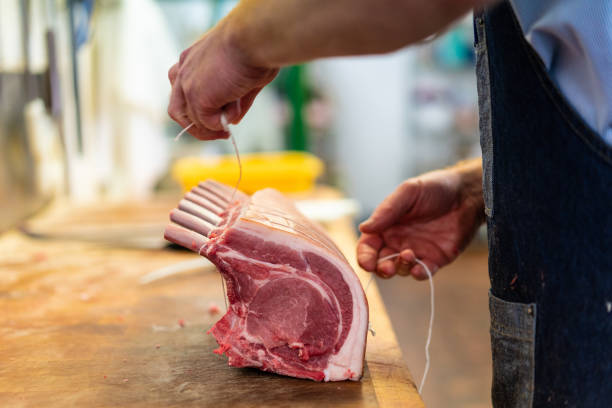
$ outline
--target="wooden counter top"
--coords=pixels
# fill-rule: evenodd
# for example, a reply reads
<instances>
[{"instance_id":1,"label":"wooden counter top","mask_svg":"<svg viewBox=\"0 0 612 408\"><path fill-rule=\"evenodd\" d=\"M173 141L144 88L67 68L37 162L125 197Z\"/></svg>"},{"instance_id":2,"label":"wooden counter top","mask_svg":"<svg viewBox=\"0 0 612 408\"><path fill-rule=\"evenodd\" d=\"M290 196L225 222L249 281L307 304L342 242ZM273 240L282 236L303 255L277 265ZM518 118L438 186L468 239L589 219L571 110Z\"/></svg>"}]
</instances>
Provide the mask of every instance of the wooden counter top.
<instances>
[{"instance_id":1,"label":"wooden counter top","mask_svg":"<svg viewBox=\"0 0 612 408\"><path fill-rule=\"evenodd\" d=\"M398 344L375 282L367 289L371 323L377 335L368 334L365 373L360 382L319 383L264 373L254 369L228 368L226 357L211 353L217 346L213 338L205 333L222 315L209 315L211 303L225 309L220 278L214 267L202 267L144 284L141 278L162 267L199 258L192 253L167 249L120 248L112 245L78 241L73 238L34 239L12 230L0 237L0 406L49 407L81 406L86 407L110 406L291 407L423 407L422 402L402 358ZM108 206L101 209L62 209L62 223L67 229L88 231L114 229L116 234L128 218L132 224L155 221L154 228L163 228L169 210L177 201L144 206ZM326 225L332 237L354 265L355 236L349 219L342 219ZM370 276L356 269L364 286Z\"/></svg>"}]
</instances>

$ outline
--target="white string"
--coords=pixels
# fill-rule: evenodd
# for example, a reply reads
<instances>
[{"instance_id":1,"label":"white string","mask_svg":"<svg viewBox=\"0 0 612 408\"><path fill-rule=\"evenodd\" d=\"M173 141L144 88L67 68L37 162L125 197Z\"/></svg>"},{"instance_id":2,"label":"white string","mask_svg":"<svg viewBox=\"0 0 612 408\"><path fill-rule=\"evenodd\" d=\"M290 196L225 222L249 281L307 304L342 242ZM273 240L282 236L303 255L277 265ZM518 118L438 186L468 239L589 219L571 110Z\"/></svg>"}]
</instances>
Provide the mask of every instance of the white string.
<instances>
[{"instance_id":1,"label":"white string","mask_svg":"<svg viewBox=\"0 0 612 408\"><path fill-rule=\"evenodd\" d=\"M399 253L395 253L378 259L377 263L378 263L395 258L399 256L401 254Z\"/></svg>"},{"instance_id":2,"label":"white string","mask_svg":"<svg viewBox=\"0 0 612 408\"><path fill-rule=\"evenodd\" d=\"M233 201L236 193L240 184L242 177L242 166L238 149L235 139L229 128L229 124L226 117L225 112L223 112L220 117L220 121L224 131L228 132L230 135L231 142L233 146L238 163L239 169L239 176L236 184L230 201L230 206ZM228 302L226 294L225 282L222 275L220 274L223 290L223 296L225 304L226 310L228 310ZM174 139L175 142L179 140L181 136L191 128L195 124L192 122L179 133ZM241 107L240 102L240 98L236 102L239 116ZM202 250L206 244L205 242L199 249L198 253L200 256Z\"/></svg>"},{"instance_id":3,"label":"white string","mask_svg":"<svg viewBox=\"0 0 612 408\"><path fill-rule=\"evenodd\" d=\"M223 291L223 296L226 309L226 312L228 309L228 303L227 299L226 294L225 282L223 277L220 272L219 275L221 279ZM202 256L202 249L209 243L205 242L200 248L198 251L198 255Z\"/></svg>"},{"instance_id":4,"label":"white string","mask_svg":"<svg viewBox=\"0 0 612 408\"><path fill-rule=\"evenodd\" d=\"M374 279L375 274L371 274L370 279L368 281L364 290L367 295L367 293L368 289Z\"/></svg>"},{"instance_id":5,"label":"white string","mask_svg":"<svg viewBox=\"0 0 612 408\"><path fill-rule=\"evenodd\" d=\"M226 117L225 112L222 112L220 120L223 130L229 133L231 142L232 143L237 160L239 169L239 175L230 200L229 205L233 203L235 195L237 191L241 181L242 177L242 166L239 151L237 146L236 141L232 133L229 128L229 124ZM228 303L226 295L225 281L221 275L226 311L228 308ZM236 102L238 111L238 115L240 115L240 98Z\"/></svg>"},{"instance_id":6,"label":"white string","mask_svg":"<svg viewBox=\"0 0 612 408\"><path fill-rule=\"evenodd\" d=\"M421 265L425 270L427 274L430 288L430 315L428 333L425 348L425 352L426 362L423 375L418 390L419 394L421 394L430 366L430 355L429 350L431 342L433 324L435 311L434 307L435 301L435 297L433 278L431 271L425 263L416 257L414 261ZM398 257L401 253L395 253L379 259L377 263ZM374 276L373 273L366 287L366 292Z\"/></svg>"},{"instance_id":7,"label":"white string","mask_svg":"<svg viewBox=\"0 0 612 408\"><path fill-rule=\"evenodd\" d=\"M371 274L370 278L367 283L364 289L364 292L367 298L368 287L369 288L371 284L374 279L374 274ZM368 330L375 338L376 334L376 333L372 326L370 320L368 323Z\"/></svg>"},{"instance_id":8,"label":"white string","mask_svg":"<svg viewBox=\"0 0 612 408\"><path fill-rule=\"evenodd\" d=\"M421 265L425 270L427 274L430 288L430 310L431 308L428 334L425 349L426 359L426 363L422 379L418 390L420 394L421 394L430 366L430 355L429 350L431 341L433 324L435 311L434 308L434 288L433 277L430 270L425 263L420 260L415 258L415 261Z\"/></svg>"},{"instance_id":9,"label":"white string","mask_svg":"<svg viewBox=\"0 0 612 408\"><path fill-rule=\"evenodd\" d=\"M230 134L230 139L233 146L236 157L238 162L239 172L239 176L235 186L231 197L230 204L233 203L235 195L237 191L241 181L242 177L242 166L239 151L234 137L229 128L229 124L226 117L224 112L223 112L220 119L223 129ZM237 101L238 107L240 107L240 101Z\"/></svg>"},{"instance_id":10,"label":"white string","mask_svg":"<svg viewBox=\"0 0 612 408\"><path fill-rule=\"evenodd\" d=\"M194 123L192 122L179 133L175 136L174 141L177 142L185 132L187 132L193 125L194 127Z\"/></svg>"},{"instance_id":11,"label":"white string","mask_svg":"<svg viewBox=\"0 0 612 408\"><path fill-rule=\"evenodd\" d=\"M225 285L225 281L222 275L220 273L219 275L221 279L223 291L223 296L225 304L226 312L228 309L228 303L226 291Z\"/></svg>"}]
</instances>

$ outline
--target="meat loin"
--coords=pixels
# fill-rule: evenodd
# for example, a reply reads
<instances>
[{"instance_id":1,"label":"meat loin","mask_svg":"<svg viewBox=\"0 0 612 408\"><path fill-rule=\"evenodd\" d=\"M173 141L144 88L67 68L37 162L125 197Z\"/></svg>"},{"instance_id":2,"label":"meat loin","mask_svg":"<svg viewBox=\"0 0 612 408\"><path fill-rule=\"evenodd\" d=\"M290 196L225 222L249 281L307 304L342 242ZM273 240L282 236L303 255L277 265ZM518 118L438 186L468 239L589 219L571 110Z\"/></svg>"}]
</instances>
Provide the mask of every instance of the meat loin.
<instances>
[{"instance_id":1,"label":"meat loin","mask_svg":"<svg viewBox=\"0 0 612 408\"><path fill-rule=\"evenodd\" d=\"M165 230L165 238L205 256L216 265L226 283L229 306L226 313L210 330L219 345L215 353L227 355L230 367L252 367L284 375L321 381L359 380L362 375L368 323L367 301L358 278L346 259L321 226L304 217L289 199L274 189L259 190L251 196L209 179L191 190L170 215L171 222Z\"/></svg>"}]
</instances>

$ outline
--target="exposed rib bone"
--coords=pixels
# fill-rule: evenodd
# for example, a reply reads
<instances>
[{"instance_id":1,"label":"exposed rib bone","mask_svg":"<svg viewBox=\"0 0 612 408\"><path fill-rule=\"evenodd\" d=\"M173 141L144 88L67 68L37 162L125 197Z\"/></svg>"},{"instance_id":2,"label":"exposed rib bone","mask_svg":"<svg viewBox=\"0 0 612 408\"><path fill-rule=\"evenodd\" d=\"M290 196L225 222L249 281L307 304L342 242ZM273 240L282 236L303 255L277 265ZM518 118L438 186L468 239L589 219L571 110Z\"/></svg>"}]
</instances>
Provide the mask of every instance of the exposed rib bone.
<instances>
[{"instance_id":1,"label":"exposed rib bone","mask_svg":"<svg viewBox=\"0 0 612 408\"><path fill-rule=\"evenodd\" d=\"M191 191L196 194L206 199L219 207L224 209L226 208L228 204L227 200L224 200L212 193L199 187L194 187Z\"/></svg>"},{"instance_id":2,"label":"exposed rib bone","mask_svg":"<svg viewBox=\"0 0 612 408\"><path fill-rule=\"evenodd\" d=\"M204 182L199 183L199 187L205 190L209 191L218 196L226 202L229 202L234 196L234 200L244 201L249 197L241 191L226 185L218 182L214 180L209 179Z\"/></svg>"},{"instance_id":3,"label":"exposed rib bone","mask_svg":"<svg viewBox=\"0 0 612 408\"><path fill-rule=\"evenodd\" d=\"M199 183L198 187L211 193L223 200L224 202L228 202L231 198L232 190L223 185L214 182L209 180Z\"/></svg>"},{"instance_id":4,"label":"exposed rib bone","mask_svg":"<svg viewBox=\"0 0 612 408\"><path fill-rule=\"evenodd\" d=\"M201 187L211 187L219 191L228 193L232 193L233 189L229 186L212 179L208 179L203 182L200 182L199 185Z\"/></svg>"},{"instance_id":5,"label":"exposed rib bone","mask_svg":"<svg viewBox=\"0 0 612 408\"><path fill-rule=\"evenodd\" d=\"M178 209L174 209L170 214L170 220L175 223L192 230L197 232L207 237L211 231L215 229L214 225L200 218Z\"/></svg>"},{"instance_id":6,"label":"exposed rib bone","mask_svg":"<svg viewBox=\"0 0 612 408\"><path fill-rule=\"evenodd\" d=\"M201 207L205 208L218 216L224 212L224 208L218 206L214 204L208 200L192 192L188 192L185 196L185 200L186 199L196 204Z\"/></svg>"},{"instance_id":7,"label":"exposed rib bone","mask_svg":"<svg viewBox=\"0 0 612 408\"><path fill-rule=\"evenodd\" d=\"M217 226L221 221L223 219L216 214L202 206L195 203L186 199L184 199L179 202L179 209L203 219Z\"/></svg>"},{"instance_id":8,"label":"exposed rib bone","mask_svg":"<svg viewBox=\"0 0 612 408\"><path fill-rule=\"evenodd\" d=\"M175 224L169 224L165 230L164 237L169 241L182 246L186 248L191 248L194 252L198 252L201 247L208 242L208 238L200 234Z\"/></svg>"}]
</instances>

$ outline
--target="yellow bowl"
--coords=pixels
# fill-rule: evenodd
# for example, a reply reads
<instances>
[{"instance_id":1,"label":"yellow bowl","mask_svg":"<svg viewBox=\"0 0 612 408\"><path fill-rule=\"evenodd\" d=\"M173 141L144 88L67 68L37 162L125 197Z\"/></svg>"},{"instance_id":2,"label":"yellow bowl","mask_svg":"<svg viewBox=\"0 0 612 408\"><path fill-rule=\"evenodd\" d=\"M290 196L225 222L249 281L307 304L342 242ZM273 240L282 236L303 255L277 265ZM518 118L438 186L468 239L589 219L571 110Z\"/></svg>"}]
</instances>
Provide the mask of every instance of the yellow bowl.
<instances>
[{"instance_id":1,"label":"yellow bowl","mask_svg":"<svg viewBox=\"0 0 612 408\"><path fill-rule=\"evenodd\" d=\"M239 188L246 193L250 194L263 188L271 187L283 192L300 192L307 191L313 188L316 180L322 173L324 169L323 161L309 153L289 151L285 152L255 153L241 155L242 169L242 178ZM189 157L180 159L173 165L172 172L173 177L181 184L184 190L188 190L197 185L199 182L210 178L229 185L235 185L238 179L239 173L238 164L234 154L214 157L202 158Z\"/></svg>"}]
</instances>

